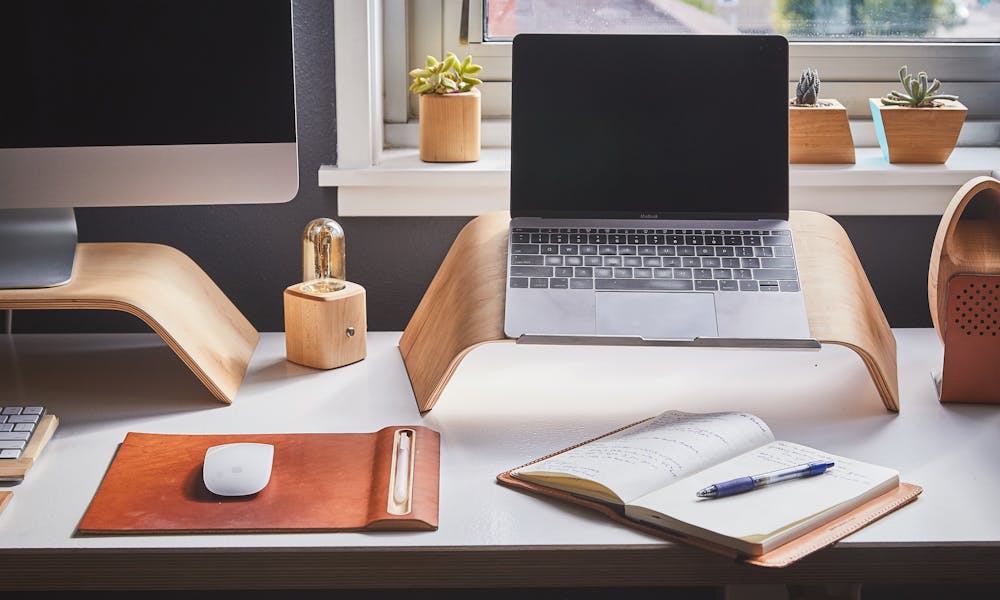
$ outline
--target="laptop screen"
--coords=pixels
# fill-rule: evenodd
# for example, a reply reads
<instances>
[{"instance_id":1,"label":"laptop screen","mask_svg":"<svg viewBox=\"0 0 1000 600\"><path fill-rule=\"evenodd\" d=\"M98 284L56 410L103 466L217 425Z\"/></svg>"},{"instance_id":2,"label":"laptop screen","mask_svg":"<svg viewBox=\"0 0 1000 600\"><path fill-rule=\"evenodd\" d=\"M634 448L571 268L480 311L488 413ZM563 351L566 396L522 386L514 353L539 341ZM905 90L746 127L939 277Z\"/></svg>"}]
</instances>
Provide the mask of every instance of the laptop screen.
<instances>
[{"instance_id":1,"label":"laptop screen","mask_svg":"<svg viewBox=\"0 0 1000 600\"><path fill-rule=\"evenodd\" d=\"M639 219L788 218L788 43L776 35L521 34L513 40L513 59L510 208L512 216Z\"/></svg>"}]
</instances>

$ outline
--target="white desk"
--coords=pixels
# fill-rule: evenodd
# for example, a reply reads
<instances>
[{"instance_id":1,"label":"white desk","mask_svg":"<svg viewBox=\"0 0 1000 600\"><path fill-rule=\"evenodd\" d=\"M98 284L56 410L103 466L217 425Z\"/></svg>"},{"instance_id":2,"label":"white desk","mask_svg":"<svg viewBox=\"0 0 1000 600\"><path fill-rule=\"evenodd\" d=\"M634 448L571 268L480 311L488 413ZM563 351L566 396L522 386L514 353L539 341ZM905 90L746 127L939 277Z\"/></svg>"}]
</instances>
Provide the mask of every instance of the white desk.
<instances>
[{"instance_id":1,"label":"white desk","mask_svg":"<svg viewBox=\"0 0 1000 600\"><path fill-rule=\"evenodd\" d=\"M932 329L897 330L901 409L898 415L885 410L864 367L851 351L834 345L815 351L556 347L491 344L476 350L465 360L433 411L419 415L397 348L399 333L369 332L367 360L337 370L320 372L284 361L283 334L264 333L233 405L221 405L154 334L74 335L21 335L0 339L0 395L5 403L44 404L61 419L60 427L23 483L8 487L15 495L0 517L0 557L5 589L480 587L714 585L729 583L786 583L938 581L1000 582L1000 468L1000 406L939 404L929 373L940 364L942 352ZM703 551L669 543L617 526L585 511L527 495L495 484L495 474L541 455L668 408L702 411L745 409L768 421L777 437L900 469L904 479L925 486L917 502L789 568L776 570L738 565ZM442 432L440 527L436 532L78 537L74 531L125 432L216 433L372 431L389 424L423 424Z\"/></svg>"}]
</instances>

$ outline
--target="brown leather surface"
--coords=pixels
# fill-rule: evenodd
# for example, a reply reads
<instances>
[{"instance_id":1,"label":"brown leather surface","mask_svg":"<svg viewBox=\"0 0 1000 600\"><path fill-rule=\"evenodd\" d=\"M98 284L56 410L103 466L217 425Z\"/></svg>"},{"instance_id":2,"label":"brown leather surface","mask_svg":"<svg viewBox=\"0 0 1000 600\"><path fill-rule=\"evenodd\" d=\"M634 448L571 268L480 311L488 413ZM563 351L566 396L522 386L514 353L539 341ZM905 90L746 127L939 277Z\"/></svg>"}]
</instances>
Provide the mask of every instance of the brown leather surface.
<instances>
[{"instance_id":1,"label":"brown leather surface","mask_svg":"<svg viewBox=\"0 0 1000 600\"><path fill-rule=\"evenodd\" d=\"M438 523L440 433L422 426L392 426L368 433L330 433L207 435L156 434L129 432L120 446L102 482L78 526L79 534L118 534L331 531L375 529L392 530L436 530ZM205 452L210 446L236 442L255 442L275 445L270 483L260 493L245 497L219 497L208 491L203 483L202 468ZM412 499L409 513L396 515L387 512L394 433L401 428L413 432L413 460Z\"/></svg>"},{"instance_id":2,"label":"brown leather surface","mask_svg":"<svg viewBox=\"0 0 1000 600\"><path fill-rule=\"evenodd\" d=\"M611 505L583 498L570 493L514 478L507 470L497 476L497 481L506 486L554 498L598 511L613 520L629 527L666 540L695 546L736 561L764 567L782 567L787 566L810 554L830 545L917 498L922 491L922 487L902 482L897 488L870 501L851 512L821 526L814 530L760 556L753 557L745 556L730 548L702 539L646 525L627 518L621 509Z\"/></svg>"},{"instance_id":3,"label":"brown leather surface","mask_svg":"<svg viewBox=\"0 0 1000 600\"><path fill-rule=\"evenodd\" d=\"M957 274L949 279L945 312L943 319L946 323L944 338L944 356L940 402L1000 403L1000 321L1000 275L976 274Z\"/></svg>"}]
</instances>

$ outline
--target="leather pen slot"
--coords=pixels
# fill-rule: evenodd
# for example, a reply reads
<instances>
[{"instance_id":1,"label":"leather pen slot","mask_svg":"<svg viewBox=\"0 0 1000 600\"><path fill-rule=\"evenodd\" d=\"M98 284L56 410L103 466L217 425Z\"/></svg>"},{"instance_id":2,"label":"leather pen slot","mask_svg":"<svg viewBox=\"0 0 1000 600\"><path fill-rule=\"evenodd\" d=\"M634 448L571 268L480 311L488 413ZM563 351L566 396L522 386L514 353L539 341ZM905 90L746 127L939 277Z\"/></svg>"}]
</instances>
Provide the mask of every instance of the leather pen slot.
<instances>
[{"instance_id":1,"label":"leather pen slot","mask_svg":"<svg viewBox=\"0 0 1000 600\"><path fill-rule=\"evenodd\" d=\"M391 461L391 466L387 496L387 513L394 515L402 515L411 513L413 489L414 459L417 442L414 429L402 428L394 431Z\"/></svg>"}]
</instances>

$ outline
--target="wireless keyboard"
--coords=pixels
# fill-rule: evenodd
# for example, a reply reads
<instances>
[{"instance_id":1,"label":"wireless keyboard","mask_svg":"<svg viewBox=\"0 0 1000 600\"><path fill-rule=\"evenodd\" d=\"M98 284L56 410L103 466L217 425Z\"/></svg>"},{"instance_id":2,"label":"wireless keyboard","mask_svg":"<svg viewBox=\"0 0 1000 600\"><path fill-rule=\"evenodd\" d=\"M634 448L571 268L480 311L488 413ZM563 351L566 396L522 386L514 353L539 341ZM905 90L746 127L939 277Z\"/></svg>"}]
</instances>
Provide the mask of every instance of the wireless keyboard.
<instances>
[{"instance_id":1,"label":"wireless keyboard","mask_svg":"<svg viewBox=\"0 0 1000 600\"><path fill-rule=\"evenodd\" d=\"M2 406L0 410L0 459L19 459L38 427L40 421L46 412L44 407L34 406Z\"/></svg>"}]
</instances>

